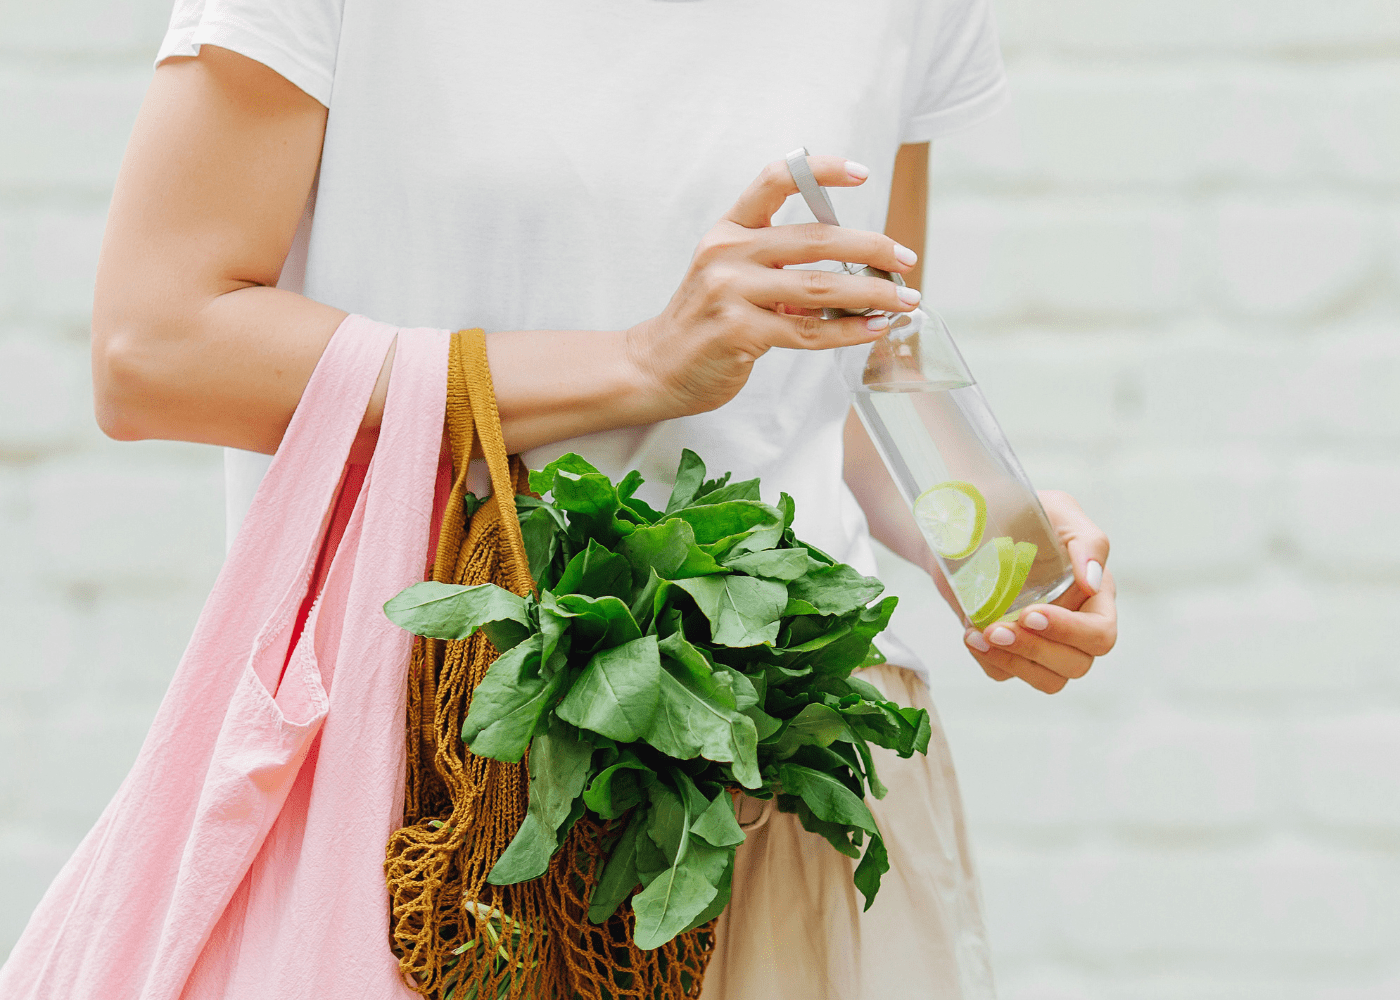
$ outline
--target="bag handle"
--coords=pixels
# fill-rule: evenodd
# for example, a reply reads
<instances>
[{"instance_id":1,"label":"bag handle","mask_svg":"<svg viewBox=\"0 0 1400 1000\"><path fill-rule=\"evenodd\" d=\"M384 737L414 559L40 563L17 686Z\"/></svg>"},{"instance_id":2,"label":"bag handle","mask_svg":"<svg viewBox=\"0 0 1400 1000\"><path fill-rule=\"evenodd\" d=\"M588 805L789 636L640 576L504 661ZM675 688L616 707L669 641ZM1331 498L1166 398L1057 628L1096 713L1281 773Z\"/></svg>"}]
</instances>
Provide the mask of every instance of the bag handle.
<instances>
[{"instance_id":1,"label":"bag handle","mask_svg":"<svg viewBox=\"0 0 1400 1000\"><path fill-rule=\"evenodd\" d=\"M522 596L535 590L514 501L517 491L525 486L523 463L507 454L487 356L484 330L477 328L457 331L451 338L448 373L446 419L454 475L433 572L433 580L450 583L465 524L458 514L464 499L469 461L479 453L486 461L492 485L492 497L486 502L496 504L500 520L502 554L511 590Z\"/></svg>"},{"instance_id":2,"label":"bag handle","mask_svg":"<svg viewBox=\"0 0 1400 1000\"><path fill-rule=\"evenodd\" d=\"M234 542L222 574L253 574L262 581L256 592L276 604L283 596L282 587L304 591L313 573L327 519L351 448L397 328L351 314L337 328L316 366ZM263 600L250 601L246 610L267 615L273 611ZM293 602L285 616L293 618L301 598L285 597Z\"/></svg>"}]
</instances>

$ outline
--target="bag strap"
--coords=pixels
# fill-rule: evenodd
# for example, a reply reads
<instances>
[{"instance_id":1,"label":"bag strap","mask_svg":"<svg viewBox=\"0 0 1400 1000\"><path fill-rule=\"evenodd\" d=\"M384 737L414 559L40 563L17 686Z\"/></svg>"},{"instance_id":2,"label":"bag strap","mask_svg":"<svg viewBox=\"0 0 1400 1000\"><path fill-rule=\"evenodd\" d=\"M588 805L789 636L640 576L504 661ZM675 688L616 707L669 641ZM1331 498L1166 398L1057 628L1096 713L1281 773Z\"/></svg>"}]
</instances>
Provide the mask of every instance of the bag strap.
<instances>
[{"instance_id":1,"label":"bag strap","mask_svg":"<svg viewBox=\"0 0 1400 1000\"><path fill-rule=\"evenodd\" d=\"M523 465L507 454L487 356L484 330L478 329L458 330L451 338L448 373L446 423L454 475L433 572L434 581L451 582L465 526L459 514L465 495L469 461L477 454L485 458L492 485L491 503L496 504L500 518L502 561L507 570L511 590L523 596L534 588L513 497L524 484Z\"/></svg>"}]
</instances>

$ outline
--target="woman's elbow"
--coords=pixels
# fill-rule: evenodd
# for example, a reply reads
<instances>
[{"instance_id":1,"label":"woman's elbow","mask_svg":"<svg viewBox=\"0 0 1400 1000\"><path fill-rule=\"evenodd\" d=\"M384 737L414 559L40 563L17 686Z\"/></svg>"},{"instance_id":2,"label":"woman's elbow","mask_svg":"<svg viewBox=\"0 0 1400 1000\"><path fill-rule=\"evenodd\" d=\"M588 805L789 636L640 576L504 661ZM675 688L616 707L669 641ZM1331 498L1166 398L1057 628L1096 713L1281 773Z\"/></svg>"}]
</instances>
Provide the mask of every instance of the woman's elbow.
<instances>
[{"instance_id":1,"label":"woman's elbow","mask_svg":"<svg viewBox=\"0 0 1400 1000\"><path fill-rule=\"evenodd\" d=\"M157 338L153 331L154 319L122 320L102 319L95 313L92 328L92 368L94 411L97 424L105 435L117 441L136 441L161 436L153 424L153 417L158 414L159 380L155 372L153 343Z\"/></svg>"}]
</instances>

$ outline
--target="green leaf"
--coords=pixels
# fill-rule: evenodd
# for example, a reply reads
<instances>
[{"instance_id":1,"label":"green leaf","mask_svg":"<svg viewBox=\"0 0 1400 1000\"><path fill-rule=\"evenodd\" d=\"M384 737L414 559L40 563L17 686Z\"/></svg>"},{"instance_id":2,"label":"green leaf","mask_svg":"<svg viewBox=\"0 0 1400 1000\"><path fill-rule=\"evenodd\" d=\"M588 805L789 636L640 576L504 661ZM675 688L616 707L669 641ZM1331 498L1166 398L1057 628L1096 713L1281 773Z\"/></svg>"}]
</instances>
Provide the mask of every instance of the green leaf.
<instances>
[{"instance_id":1,"label":"green leaf","mask_svg":"<svg viewBox=\"0 0 1400 1000\"><path fill-rule=\"evenodd\" d=\"M547 663L562 643L567 654L569 644L565 637L572 620L570 616L560 613L554 596L546 590L542 598L539 614L540 632L542 643L542 660Z\"/></svg>"},{"instance_id":2,"label":"green leaf","mask_svg":"<svg viewBox=\"0 0 1400 1000\"><path fill-rule=\"evenodd\" d=\"M850 690L859 695L864 701L879 702L885 699L884 693L867 681L855 676L850 676L844 679L845 683Z\"/></svg>"},{"instance_id":3,"label":"green leaf","mask_svg":"<svg viewBox=\"0 0 1400 1000\"><path fill-rule=\"evenodd\" d=\"M729 476L728 472L722 480L704 484L688 506L712 505L737 500L745 500L760 501L760 482L758 478L732 483L727 482Z\"/></svg>"},{"instance_id":4,"label":"green leaf","mask_svg":"<svg viewBox=\"0 0 1400 1000\"><path fill-rule=\"evenodd\" d=\"M786 587L778 582L731 574L723 576L708 576L674 581L674 585L688 591L710 623L713 641L720 645L740 647L773 642L777 636L780 618L786 603Z\"/></svg>"},{"instance_id":5,"label":"green leaf","mask_svg":"<svg viewBox=\"0 0 1400 1000\"><path fill-rule=\"evenodd\" d=\"M604 769L591 782L583 794L584 804L604 819L616 819L629 809L643 801L645 788L654 778L654 773L650 767L642 762L629 750L623 750L618 760Z\"/></svg>"},{"instance_id":6,"label":"green leaf","mask_svg":"<svg viewBox=\"0 0 1400 1000\"><path fill-rule=\"evenodd\" d=\"M785 606L783 617L788 618L796 616L815 616L819 614L817 608L806 601L790 598Z\"/></svg>"},{"instance_id":7,"label":"green leaf","mask_svg":"<svg viewBox=\"0 0 1400 1000\"><path fill-rule=\"evenodd\" d=\"M632 742L639 739L651 729L660 697L661 665L655 636L645 636L628 643L596 653L582 674L556 708L559 717L580 728L590 730L621 742Z\"/></svg>"},{"instance_id":8,"label":"green leaf","mask_svg":"<svg viewBox=\"0 0 1400 1000\"><path fill-rule=\"evenodd\" d=\"M626 598L630 596L632 579L630 566L624 557L611 551L591 538L586 548L574 556L568 563L553 591L557 597L568 594L581 594L594 597L611 596Z\"/></svg>"},{"instance_id":9,"label":"green leaf","mask_svg":"<svg viewBox=\"0 0 1400 1000\"><path fill-rule=\"evenodd\" d=\"M910 748L915 752L926 755L931 737L931 721L928 711L924 709L913 709L901 707L900 712L909 721L911 712L916 713L912 720L915 729L915 733Z\"/></svg>"},{"instance_id":10,"label":"green leaf","mask_svg":"<svg viewBox=\"0 0 1400 1000\"><path fill-rule=\"evenodd\" d=\"M543 495L553 489L556 471L563 470L579 475L599 472L599 470L575 453L567 453L549 463L541 470L530 473L529 478L531 492Z\"/></svg>"},{"instance_id":11,"label":"green leaf","mask_svg":"<svg viewBox=\"0 0 1400 1000\"><path fill-rule=\"evenodd\" d=\"M778 507L782 516L782 524L785 540L790 542L794 541L789 537L795 516L795 502L791 496L784 492L780 496Z\"/></svg>"},{"instance_id":12,"label":"green leaf","mask_svg":"<svg viewBox=\"0 0 1400 1000\"><path fill-rule=\"evenodd\" d=\"M726 557L723 565L729 570L754 576L786 581L796 580L809 570L809 558L803 549L767 549L756 552L746 552L739 555Z\"/></svg>"},{"instance_id":13,"label":"green leaf","mask_svg":"<svg viewBox=\"0 0 1400 1000\"><path fill-rule=\"evenodd\" d=\"M822 704L813 703L806 706L788 722L776 746L776 755L780 758L790 757L800 746L811 745L825 747L839 739L852 738L845 721L840 713Z\"/></svg>"},{"instance_id":14,"label":"green leaf","mask_svg":"<svg viewBox=\"0 0 1400 1000\"><path fill-rule=\"evenodd\" d=\"M689 827L690 815L684 795L659 780L649 787L650 817L644 840L656 849L654 854L644 843L638 846L638 868L644 885L649 885L653 878L671 867Z\"/></svg>"},{"instance_id":15,"label":"green leaf","mask_svg":"<svg viewBox=\"0 0 1400 1000\"><path fill-rule=\"evenodd\" d=\"M494 622L510 623L507 627L496 631L507 645L497 647L504 652L529 634L531 627L524 599L495 585L462 586L428 581L412 585L385 603L384 612L391 621L415 634L441 639L454 640L465 639L486 624Z\"/></svg>"},{"instance_id":16,"label":"green leaf","mask_svg":"<svg viewBox=\"0 0 1400 1000\"><path fill-rule=\"evenodd\" d=\"M632 498L637 490L645 482L638 469L630 469L618 483L616 487L616 492L620 500L626 500Z\"/></svg>"},{"instance_id":17,"label":"green leaf","mask_svg":"<svg viewBox=\"0 0 1400 1000\"><path fill-rule=\"evenodd\" d=\"M852 633L849 625L838 622L835 626L829 630L803 642L783 648L777 652L788 654L811 652L824 647ZM813 620L808 617L803 620Z\"/></svg>"},{"instance_id":18,"label":"green leaf","mask_svg":"<svg viewBox=\"0 0 1400 1000\"><path fill-rule=\"evenodd\" d=\"M695 495L697 499L705 496L727 485L730 481L732 477L732 472L727 471L720 476L714 479L706 480L698 489ZM697 501L692 500L692 505Z\"/></svg>"},{"instance_id":19,"label":"green leaf","mask_svg":"<svg viewBox=\"0 0 1400 1000\"><path fill-rule=\"evenodd\" d=\"M559 548L559 536L563 527L557 519L557 512L545 507L536 507L520 518L520 526L532 578L537 581L543 580Z\"/></svg>"},{"instance_id":20,"label":"green leaf","mask_svg":"<svg viewBox=\"0 0 1400 1000\"><path fill-rule=\"evenodd\" d=\"M672 513L669 517L680 519L691 525L697 544L717 557L770 548L777 544L781 537L782 513L776 509L760 502L742 500L684 508Z\"/></svg>"},{"instance_id":21,"label":"green leaf","mask_svg":"<svg viewBox=\"0 0 1400 1000\"><path fill-rule=\"evenodd\" d=\"M589 920L595 924L600 924L606 921L640 882L635 854L639 837L649 821L647 809L638 809L632 815L621 837L614 846L605 865L591 897L588 914Z\"/></svg>"},{"instance_id":22,"label":"green leaf","mask_svg":"<svg viewBox=\"0 0 1400 1000\"><path fill-rule=\"evenodd\" d=\"M732 693L734 708L741 712L758 706L760 699L751 679L742 673L728 666L717 665L713 668L716 682L728 688Z\"/></svg>"},{"instance_id":23,"label":"green leaf","mask_svg":"<svg viewBox=\"0 0 1400 1000\"><path fill-rule=\"evenodd\" d=\"M853 882L865 898L864 910L868 910L873 903L881 884L881 877L890 870L887 851L882 838L878 835L872 835L870 842L853 875Z\"/></svg>"},{"instance_id":24,"label":"green leaf","mask_svg":"<svg viewBox=\"0 0 1400 1000\"><path fill-rule=\"evenodd\" d=\"M705 476L705 465L696 453L687 448L682 450L680 462L677 471L672 492L668 500L665 513L669 514L688 505L703 485Z\"/></svg>"},{"instance_id":25,"label":"green leaf","mask_svg":"<svg viewBox=\"0 0 1400 1000\"><path fill-rule=\"evenodd\" d=\"M652 950L671 940L707 909L718 893L725 871L733 856L733 849L715 847L689 834L691 816L689 808L682 798L671 793L669 808L673 811L677 802L682 810L676 846L672 852L669 830L658 835L654 828L649 834L668 859L670 866L631 899L635 916L634 942L639 949ZM674 827L674 822L667 820L665 826ZM662 807L654 800L654 811Z\"/></svg>"},{"instance_id":26,"label":"green leaf","mask_svg":"<svg viewBox=\"0 0 1400 1000\"><path fill-rule=\"evenodd\" d=\"M702 669L667 656L663 660L660 681L660 696L652 725L644 738L657 750L679 760L690 760L700 755L709 760L734 764L735 778L745 787L758 788L762 781L757 764L757 732L753 720L734 709L732 689L721 685L707 665Z\"/></svg>"},{"instance_id":27,"label":"green leaf","mask_svg":"<svg viewBox=\"0 0 1400 1000\"><path fill-rule=\"evenodd\" d=\"M788 590L790 599L806 602L823 615L841 615L866 605L883 591L883 585L877 578L864 576L847 564L837 564L813 569L789 583Z\"/></svg>"},{"instance_id":28,"label":"green leaf","mask_svg":"<svg viewBox=\"0 0 1400 1000\"><path fill-rule=\"evenodd\" d=\"M573 514L584 515L605 524L619 508L620 504L615 487L605 474L597 473L576 476L565 470L556 474L552 491L555 507Z\"/></svg>"},{"instance_id":29,"label":"green leaf","mask_svg":"<svg viewBox=\"0 0 1400 1000\"><path fill-rule=\"evenodd\" d=\"M761 708L754 706L740 711L754 722L756 729L756 736L760 742L768 740L782 728L782 720L768 714Z\"/></svg>"},{"instance_id":30,"label":"green leaf","mask_svg":"<svg viewBox=\"0 0 1400 1000\"><path fill-rule=\"evenodd\" d=\"M817 818L803 800L795 795L779 794L777 798L780 810L796 815L804 829L824 837L839 853L857 859L861 852L851 841L851 828L847 825L828 822Z\"/></svg>"},{"instance_id":31,"label":"green leaf","mask_svg":"<svg viewBox=\"0 0 1400 1000\"><path fill-rule=\"evenodd\" d=\"M470 491L465 491L463 497L463 504L465 519L469 522L479 508L486 503L484 499L478 497Z\"/></svg>"},{"instance_id":32,"label":"green leaf","mask_svg":"<svg viewBox=\"0 0 1400 1000\"><path fill-rule=\"evenodd\" d=\"M731 847L736 846L745 840L745 834L736 819L734 801L729 792L721 792L710 803L690 827L690 832L715 847Z\"/></svg>"},{"instance_id":33,"label":"green leaf","mask_svg":"<svg viewBox=\"0 0 1400 1000\"><path fill-rule=\"evenodd\" d=\"M660 579L653 570L645 583L637 592L632 602L630 610L639 628L645 632L651 631L656 611L656 600L661 584Z\"/></svg>"},{"instance_id":34,"label":"green leaf","mask_svg":"<svg viewBox=\"0 0 1400 1000\"><path fill-rule=\"evenodd\" d=\"M709 905L698 915L691 922L683 931L688 931L703 925L720 916L729 903L732 893L732 882L735 865L735 856L732 851L729 856L723 873L717 887L716 895Z\"/></svg>"},{"instance_id":35,"label":"green leaf","mask_svg":"<svg viewBox=\"0 0 1400 1000\"><path fill-rule=\"evenodd\" d=\"M593 750L592 746L578 738L577 732L556 717L552 720L547 732L537 735L531 743L529 758L529 804L526 818L515 836L489 873L488 882L497 885L513 884L540 876L544 873L552 856L559 847L561 827L569 816L587 781Z\"/></svg>"},{"instance_id":36,"label":"green leaf","mask_svg":"<svg viewBox=\"0 0 1400 1000\"><path fill-rule=\"evenodd\" d=\"M477 755L507 762L518 762L524 755L541 717L550 706L562 685L566 675L561 669L547 678L541 676L540 636L532 636L494 660L479 685L474 689L462 732L463 739Z\"/></svg>"},{"instance_id":37,"label":"green leaf","mask_svg":"<svg viewBox=\"0 0 1400 1000\"><path fill-rule=\"evenodd\" d=\"M633 569L635 581L645 579L651 571L663 579L683 578L725 572L725 568L696 544L693 530L687 522L676 518L653 526L639 527L619 544L619 551L629 562Z\"/></svg>"},{"instance_id":38,"label":"green leaf","mask_svg":"<svg viewBox=\"0 0 1400 1000\"><path fill-rule=\"evenodd\" d=\"M884 655L872 642L865 657L859 665L858 669L861 669L886 663L887 661Z\"/></svg>"},{"instance_id":39,"label":"green leaf","mask_svg":"<svg viewBox=\"0 0 1400 1000\"><path fill-rule=\"evenodd\" d=\"M883 799L886 795L888 790L879 779L872 752L867 741L857 734L852 734L854 738L854 745L861 759L866 779L870 787L871 794L877 799Z\"/></svg>"},{"instance_id":40,"label":"green leaf","mask_svg":"<svg viewBox=\"0 0 1400 1000\"><path fill-rule=\"evenodd\" d=\"M817 818L827 822L856 827L872 834L878 833L873 817L863 801L842 783L829 774L796 764L784 763L779 766L779 778L785 793L799 796Z\"/></svg>"},{"instance_id":41,"label":"green leaf","mask_svg":"<svg viewBox=\"0 0 1400 1000\"><path fill-rule=\"evenodd\" d=\"M575 619L572 626L576 637L574 649L610 648L640 638L642 634L627 604L615 597L609 596L596 598L573 594L555 598L555 610L558 615ZM576 639L584 640L581 645Z\"/></svg>"},{"instance_id":42,"label":"green leaf","mask_svg":"<svg viewBox=\"0 0 1400 1000\"><path fill-rule=\"evenodd\" d=\"M829 673L844 677L861 664L868 653L870 643L876 635L886 627L897 603L897 597L888 596L874 606L860 609L849 622L851 629L850 633L813 654L806 660L817 673Z\"/></svg>"}]
</instances>

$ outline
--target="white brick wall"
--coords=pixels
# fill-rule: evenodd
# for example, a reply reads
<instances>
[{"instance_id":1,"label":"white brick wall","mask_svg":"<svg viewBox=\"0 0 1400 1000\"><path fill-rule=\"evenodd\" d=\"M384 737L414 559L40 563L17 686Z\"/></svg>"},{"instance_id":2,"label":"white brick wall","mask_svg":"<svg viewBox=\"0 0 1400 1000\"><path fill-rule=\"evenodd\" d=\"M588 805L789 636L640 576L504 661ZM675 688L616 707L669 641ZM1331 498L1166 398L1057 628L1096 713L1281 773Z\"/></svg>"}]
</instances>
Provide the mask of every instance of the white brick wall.
<instances>
[{"instance_id":1,"label":"white brick wall","mask_svg":"<svg viewBox=\"0 0 1400 1000\"><path fill-rule=\"evenodd\" d=\"M924 651L958 764L981 868L1002 991L1007 1000L1388 1000L1400 999L1400 671L1391 633L1400 597L1400 10L1395 0L997 0L1017 104L998 121L935 148L928 259L929 301L946 314L1035 482L1072 489L1111 533L1124 614L1119 650L1056 698L986 680L960 650L956 625L909 569L886 557L886 578L905 599L899 620ZM164 0L71 0L39 5L0 0L0 509L0 952L128 768L220 561L221 512L218 455L195 446L110 444L91 425L85 330L104 208L167 10Z\"/></svg>"},{"instance_id":2,"label":"white brick wall","mask_svg":"<svg viewBox=\"0 0 1400 1000\"><path fill-rule=\"evenodd\" d=\"M908 570L887 561L887 573L912 600L899 613L936 664L934 688L957 760L982 870L1003 995L1011 1000L1400 998L1400 660L1388 639L1400 588L1400 12L1393 0L1323 4L1255 0L1154 4L1139 0L1010 0L999 4L1016 101L1012 114L935 148L928 260L930 302L944 312L1035 482L1074 490L1111 533L1122 598L1121 645L1086 678L1055 698L982 682L957 655L940 651L956 629L911 607L925 592Z\"/></svg>"}]
</instances>

